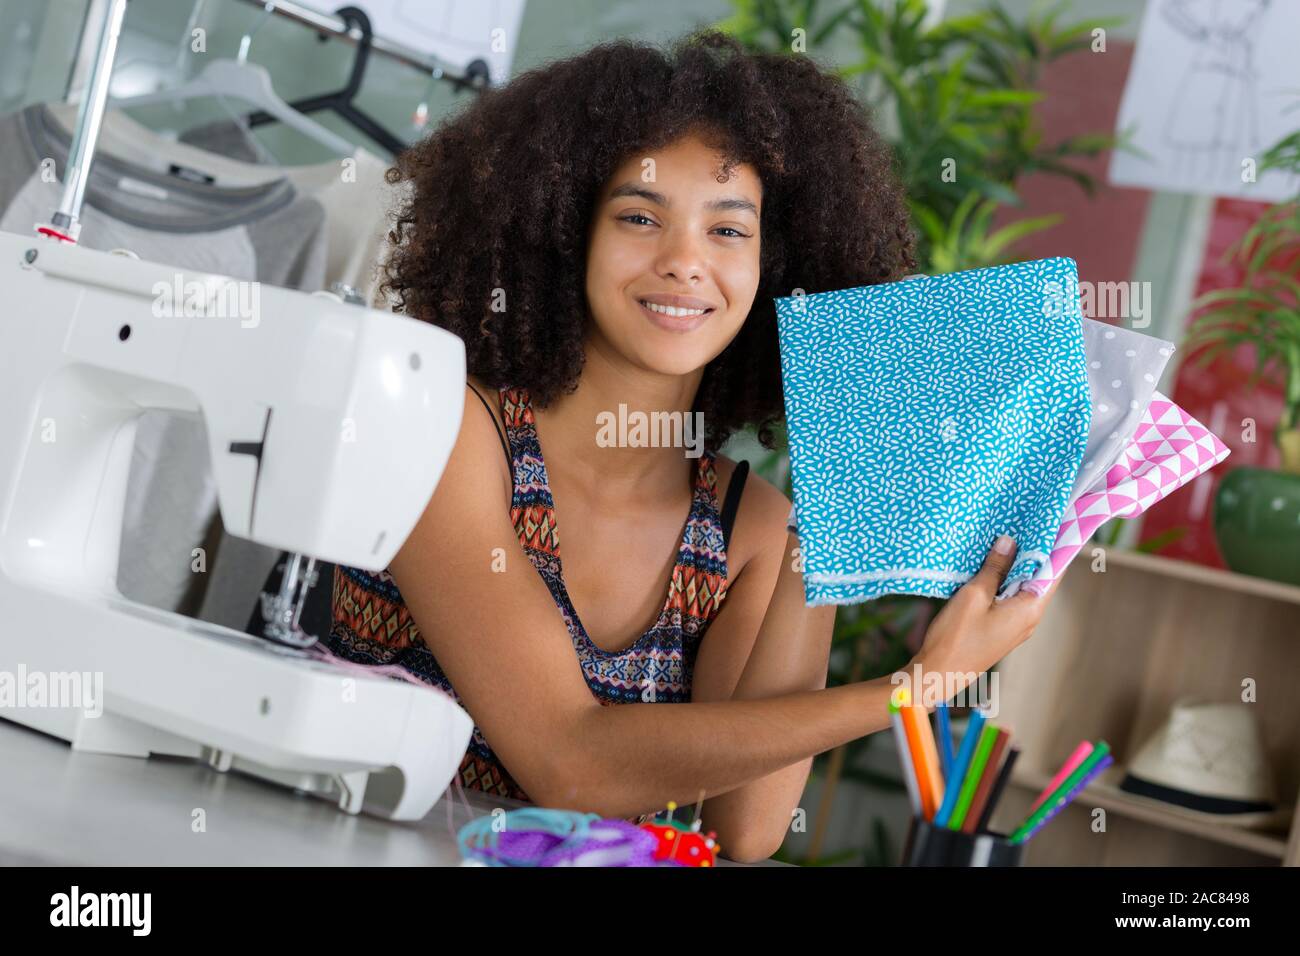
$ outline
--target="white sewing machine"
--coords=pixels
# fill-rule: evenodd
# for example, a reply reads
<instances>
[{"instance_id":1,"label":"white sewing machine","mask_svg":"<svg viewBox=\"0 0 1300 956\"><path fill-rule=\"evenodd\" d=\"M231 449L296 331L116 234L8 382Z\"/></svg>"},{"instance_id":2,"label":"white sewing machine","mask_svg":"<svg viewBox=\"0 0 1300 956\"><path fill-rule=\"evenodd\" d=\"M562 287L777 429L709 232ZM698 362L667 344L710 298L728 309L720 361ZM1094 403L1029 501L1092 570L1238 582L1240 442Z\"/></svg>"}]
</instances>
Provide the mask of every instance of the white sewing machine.
<instances>
[{"instance_id":1,"label":"white sewing machine","mask_svg":"<svg viewBox=\"0 0 1300 956\"><path fill-rule=\"evenodd\" d=\"M423 322L266 285L250 297L247 284L34 237L0 233L0 638L0 675L38 675L52 689L61 675L102 673L103 713L0 699L0 716L70 741L75 750L134 756L176 755L205 759L218 771L233 768L338 801L341 808L405 820L422 818L446 789L468 744L473 722L446 694L382 677L340 670L293 648L128 601L115 586L123 508L137 416L150 407L197 413L204 417L225 529L269 546L370 570L385 569L423 511L452 450L463 412L464 350L458 337ZM260 308L231 315L229 305L252 300Z\"/></svg>"}]
</instances>

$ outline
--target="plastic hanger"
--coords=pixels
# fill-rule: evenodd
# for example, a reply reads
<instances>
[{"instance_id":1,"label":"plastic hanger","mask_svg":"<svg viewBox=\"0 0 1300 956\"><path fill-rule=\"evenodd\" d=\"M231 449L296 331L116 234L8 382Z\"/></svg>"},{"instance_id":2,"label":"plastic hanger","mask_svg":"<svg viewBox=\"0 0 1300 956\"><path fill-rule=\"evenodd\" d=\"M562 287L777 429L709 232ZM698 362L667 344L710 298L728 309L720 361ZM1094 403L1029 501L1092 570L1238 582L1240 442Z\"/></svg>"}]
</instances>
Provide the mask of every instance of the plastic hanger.
<instances>
[{"instance_id":1,"label":"plastic hanger","mask_svg":"<svg viewBox=\"0 0 1300 956\"><path fill-rule=\"evenodd\" d=\"M361 35L347 80L347 85L340 90L293 101L289 107L303 113L314 113L326 108L338 114L389 152L396 153L406 150L408 144L388 130L352 102L360 88L370 56L370 40L374 35L369 16L365 16L365 10L355 7L341 7L333 13L350 27L356 27ZM278 120L278 116L267 108L248 117L248 126L259 126ZM479 70L486 76L486 65L475 60L471 67L481 64ZM447 76L447 81L463 86L463 82Z\"/></svg>"},{"instance_id":2,"label":"plastic hanger","mask_svg":"<svg viewBox=\"0 0 1300 956\"><path fill-rule=\"evenodd\" d=\"M252 37L251 33L242 38L239 59L217 58L207 63L199 74L176 87L111 101L113 108L123 108L180 102L209 97L238 99L342 156L355 154L356 146L295 109L276 94L268 71L260 65L247 62L246 58ZM270 14L274 4L268 2L264 17Z\"/></svg>"}]
</instances>

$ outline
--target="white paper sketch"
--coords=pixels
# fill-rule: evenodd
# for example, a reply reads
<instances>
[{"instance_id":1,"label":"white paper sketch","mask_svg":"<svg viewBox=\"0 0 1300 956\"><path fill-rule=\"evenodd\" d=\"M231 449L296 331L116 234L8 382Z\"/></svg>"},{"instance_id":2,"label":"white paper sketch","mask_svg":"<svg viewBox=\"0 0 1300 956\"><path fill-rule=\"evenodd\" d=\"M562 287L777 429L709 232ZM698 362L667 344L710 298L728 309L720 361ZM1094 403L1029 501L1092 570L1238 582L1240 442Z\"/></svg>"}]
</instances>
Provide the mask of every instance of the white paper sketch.
<instances>
[{"instance_id":1,"label":"white paper sketch","mask_svg":"<svg viewBox=\"0 0 1300 956\"><path fill-rule=\"evenodd\" d=\"M1283 0L1152 0L1147 5L1120 110L1117 129L1132 131L1132 142L1145 156L1116 150L1110 163L1111 183L1175 192L1191 192L1275 202L1300 193L1300 177L1278 171L1258 172L1258 160L1269 147L1300 128L1300 3Z\"/></svg>"},{"instance_id":2,"label":"white paper sketch","mask_svg":"<svg viewBox=\"0 0 1300 956\"><path fill-rule=\"evenodd\" d=\"M474 59L483 59L488 63L492 84L499 85L509 78L526 0L359 0L358 5L365 10L376 33L425 53L430 53L461 69ZM324 6L321 0L316 0L316 6Z\"/></svg>"}]
</instances>

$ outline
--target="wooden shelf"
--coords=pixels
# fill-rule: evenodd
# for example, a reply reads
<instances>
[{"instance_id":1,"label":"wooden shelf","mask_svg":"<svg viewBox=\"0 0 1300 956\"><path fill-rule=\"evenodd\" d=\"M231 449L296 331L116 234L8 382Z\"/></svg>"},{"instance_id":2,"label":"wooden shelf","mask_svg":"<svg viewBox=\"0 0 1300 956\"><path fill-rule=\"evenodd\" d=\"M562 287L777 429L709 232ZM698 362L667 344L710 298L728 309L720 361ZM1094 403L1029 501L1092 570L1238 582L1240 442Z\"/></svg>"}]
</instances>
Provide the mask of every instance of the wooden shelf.
<instances>
[{"instance_id":1,"label":"wooden shelf","mask_svg":"<svg viewBox=\"0 0 1300 956\"><path fill-rule=\"evenodd\" d=\"M1202 820L1179 812L1177 808L1160 806L1157 801L1148 801L1134 796L1099 778L1079 798L1088 806L1095 806L1126 817L1259 854L1281 862L1285 858L1287 846L1286 834L1268 831L1250 830ZM1038 794L1050 783L1050 774L1013 770L1010 783Z\"/></svg>"},{"instance_id":2,"label":"wooden shelf","mask_svg":"<svg viewBox=\"0 0 1300 956\"><path fill-rule=\"evenodd\" d=\"M1185 561L1124 549L1106 549L1106 563L1246 594L1300 605L1300 587L1284 583L1209 567ZM1077 560L1084 561L1086 556L1082 553Z\"/></svg>"},{"instance_id":3,"label":"wooden shelf","mask_svg":"<svg viewBox=\"0 0 1300 956\"><path fill-rule=\"evenodd\" d=\"M1050 825L1036 839L1040 857L1064 865L1087 862L1096 865L1251 865L1252 858L1262 864L1300 865L1300 695L1295 692L1300 659L1300 587L1114 547L1106 552L1105 571L1094 570L1087 550L1069 568L1035 633L997 665L1000 723L1012 728L1022 752L1014 776L1017 812L1033 798L1080 740L1106 739L1115 754L1116 770L1127 765L1168 719L1172 707L1180 700L1239 701L1248 680L1254 692L1251 701L1279 801L1295 810L1287 831L1247 829L1217 822L1118 789L1119 778L1105 775L1088 789L1087 802L1123 819L1124 840L1095 840L1090 830Z\"/></svg>"}]
</instances>

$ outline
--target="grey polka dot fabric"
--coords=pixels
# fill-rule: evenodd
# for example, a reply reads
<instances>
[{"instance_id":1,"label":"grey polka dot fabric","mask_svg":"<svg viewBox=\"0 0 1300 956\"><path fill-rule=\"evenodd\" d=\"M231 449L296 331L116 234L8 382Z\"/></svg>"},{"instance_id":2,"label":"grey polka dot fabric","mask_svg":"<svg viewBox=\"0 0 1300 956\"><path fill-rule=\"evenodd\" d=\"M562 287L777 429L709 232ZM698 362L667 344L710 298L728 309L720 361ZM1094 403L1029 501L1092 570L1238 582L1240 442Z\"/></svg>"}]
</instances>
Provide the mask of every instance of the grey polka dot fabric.
<instances>
[{"instance_id":1,"label":"grey polka dot fabric","mask_svg":"<svg viewBox=\"0 0 1300 956\"><path fill-rule=\"evenodd\" d=\"M1173 343L1085 317L1082 323L1091 401L1091 425L1088 440L1071 496L1072 501L1093 485L1120 456L1136 430L1143 414L1151 402L1157 383L1175 349Z\"/></svg>"}]
</instances>

